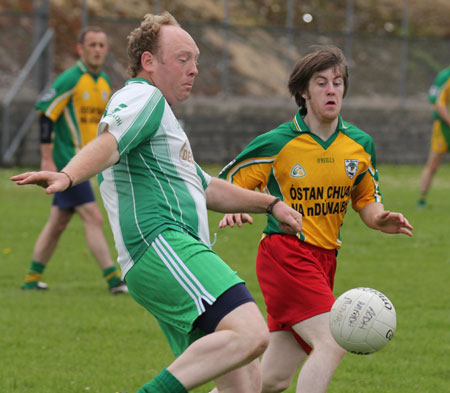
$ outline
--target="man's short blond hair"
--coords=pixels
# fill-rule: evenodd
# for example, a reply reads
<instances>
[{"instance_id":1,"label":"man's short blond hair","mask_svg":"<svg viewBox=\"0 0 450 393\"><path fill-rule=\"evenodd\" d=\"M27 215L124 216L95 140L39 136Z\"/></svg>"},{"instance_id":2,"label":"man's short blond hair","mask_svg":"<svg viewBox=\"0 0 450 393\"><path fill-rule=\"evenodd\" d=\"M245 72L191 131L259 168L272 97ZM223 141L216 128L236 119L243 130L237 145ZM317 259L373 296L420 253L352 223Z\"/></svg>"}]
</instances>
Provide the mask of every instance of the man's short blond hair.
<instances>
[{"instance_id":1,"label":"man's short blond hair","mask_svg":"<svg viewBox=\"0 0 450 393\"><path fill-rule=\"evenodd\" d=\"M156 55L159 50L159 34L162 26L167 25L180 26L174 17L168 12L165 12L160 15L146 14L139 27L133 30L128 37L128 46L127 50L128 54L128 73L132 78L136 77L139 72L142 68L141 63L141 56L146 51Z\"/></svg>"}]
</instances>

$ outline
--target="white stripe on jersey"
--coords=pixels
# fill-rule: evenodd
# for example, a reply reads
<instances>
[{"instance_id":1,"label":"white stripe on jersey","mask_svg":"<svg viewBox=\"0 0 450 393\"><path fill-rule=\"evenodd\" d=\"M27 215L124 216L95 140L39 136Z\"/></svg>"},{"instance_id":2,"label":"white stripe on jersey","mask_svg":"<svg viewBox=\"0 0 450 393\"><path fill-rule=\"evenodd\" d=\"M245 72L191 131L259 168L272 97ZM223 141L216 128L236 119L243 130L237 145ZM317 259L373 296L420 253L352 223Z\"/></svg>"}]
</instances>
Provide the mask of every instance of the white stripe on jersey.
<instances>
[{"instance_id":1,"label":"white stripe on jersey","mask_svg":"<svg viewBox=\"0 0 450 393\"><path fill-rule=\"evenodd\" d=\"M128 161L128 156L126 156L125 159L127 172L129 180L129 185L131 189L131 193L133 206L133 211L135 223L141 237L147 246L149 246L149 244L146 239L142 232L137 215L136 202L136 200L134 190L131 173L129 168Z\"/></svg>"}]
</instances>

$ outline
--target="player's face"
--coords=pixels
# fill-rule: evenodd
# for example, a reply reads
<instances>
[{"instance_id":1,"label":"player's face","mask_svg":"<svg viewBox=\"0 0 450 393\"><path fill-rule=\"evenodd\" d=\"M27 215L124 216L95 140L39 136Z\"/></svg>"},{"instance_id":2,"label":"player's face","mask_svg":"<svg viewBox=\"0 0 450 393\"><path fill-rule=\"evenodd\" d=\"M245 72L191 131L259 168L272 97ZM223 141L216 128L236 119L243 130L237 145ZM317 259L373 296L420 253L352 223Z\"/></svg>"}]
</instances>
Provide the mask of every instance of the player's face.
<instances>
[{"instance_id":1,"label":"player's face","mask_svg":"<svg viewBox=\"0 0 450 393\"><path fill-rule=\"evenodd\" d=\"M178 104L188 98L194 83L195 78L198 74L197 61L199 54L199 49L190 35L185 31L179 27L166 25L161 28L159 40L159 50L157 54L153 56L153 60L152 71L150 72L151 82L160 89L162 93L170 105Z\"/></svg>"},{"instance_id":2,"label":"player's face","mask_svg":"<svg viewBox=\"0 0 450 393\"><path fill-rule=\"evenodd\" d=\"M108 51L108 47L106 34L102 32L98 32L90 31L85 35L84 42L77 45L78 53L80 57L83 62L91 72L97 73L101 67L104 61Z\"/></svg>"},{"instance_id":3,"label":"player's face","mask_svg":"<svg viewBox=\"0 0 450 393\"><path fill-rule=\"evenodd\" d=\"M303 96L306 101L308 116L313 116L321 123L327 123L336 120L341 110L344 92L344 80L341 74L337 68L331 68L321 72L314 73L309 83L308 90Z\"/></svg>"}]
</instances>

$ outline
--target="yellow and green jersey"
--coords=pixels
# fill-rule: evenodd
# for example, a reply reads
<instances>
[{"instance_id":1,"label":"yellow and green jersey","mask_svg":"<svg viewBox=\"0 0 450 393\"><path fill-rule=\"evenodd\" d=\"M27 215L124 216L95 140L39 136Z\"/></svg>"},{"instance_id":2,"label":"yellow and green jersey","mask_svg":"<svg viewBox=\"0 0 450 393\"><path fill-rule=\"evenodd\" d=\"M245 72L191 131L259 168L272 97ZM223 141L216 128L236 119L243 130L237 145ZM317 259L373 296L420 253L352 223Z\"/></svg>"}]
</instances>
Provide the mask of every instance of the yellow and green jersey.
<instances>
[{"instance_id":1,"label":"yellow and green jersey","mask_svg":"<svg viewBox=\"0 0 450 393\"><path fill-rule=\"evenodd\" d=\"M436 105L443 107L450 113L450 66L449 69L449 73L447 79L444 84L440 87L439 93L436 99ZM439 117L438 121L439 121L442 134L445 139L448 147L450 144L450 125Z\"/></svg>"},{"instance_id":2,"label":"yellow and green jersey","mask_svg":"<svg viewBox=\"0 0 450 393\"><path fill-rule=\"evenodd\" d=\"M78 151L97 135L97 127L111 94L111 87L109 79L105 73L101 71L97 76L90 73L82 61L78 60L74 66L61 74L55 81L50 92L46 93L36 105L35 108L47 117L53 121L53 159L58 170L62 169Z\"/></svg>"},{"instance_id":3,"label":"yellow and green jersey","mask_svg":"<svg viewBox=\"0 0 450 393\"><path fill-rule=\"evenodd\" d=\"M375 151L372 138L366 133L339 118L337 129L328 140L324 141L309 130L298 111L292 122L283 124L275 129L257 137L231 162L220 172L220 177L242 187L253 190L258 189L263 192L279 197L285 202L303 215L303 226L299 238L307 243L327 249L338 249L341 245L339 234L349 202L357 212L371 202L382 202L382 196L379 190ZM272 216L268 216L267 225L264 230L265 234L283 233L280 229L277 222Z\"/></svg>"},{"instance_id":4,"label":"yellow and green jersey","mask_svg":"<svg viewBox=\"0 0 450 393\"><path fill-rule=\"evenodd\" d=\"M438 104L438 101L444 87L448 88L449 84L450 76L450 66L439 72L429 90L428 99L431 104ZM434 109L433 113L433 117L438 120L441 120L439 115Z\"/></svg>"}]
</instances>

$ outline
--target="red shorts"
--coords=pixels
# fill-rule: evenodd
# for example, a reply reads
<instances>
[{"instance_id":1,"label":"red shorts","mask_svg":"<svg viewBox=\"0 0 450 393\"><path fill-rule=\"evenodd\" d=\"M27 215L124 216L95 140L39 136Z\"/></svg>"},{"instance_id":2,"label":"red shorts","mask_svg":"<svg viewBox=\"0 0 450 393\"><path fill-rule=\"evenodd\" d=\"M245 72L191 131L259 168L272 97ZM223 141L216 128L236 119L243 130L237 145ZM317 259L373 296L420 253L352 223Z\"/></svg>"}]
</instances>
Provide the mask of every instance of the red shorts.
<instances>
[{"instance_id":1,"label":"red shorts","mask_svg":"<svg viewBox=\"0 0 450 393\"><path fill-rule=\"evenodd\" d=\"M268 326L270 331L289 330L293 331L291 327L297 323L317 315L330 311L335 299L333 293L334 278L336 269L336 250L329 250L320 248L301 241L297 237L289 235L275 235L266 236L261 242L258 249L256 265L256 271L260 287L264 297L268 315ZM308 353L312 350L298 335L293 332L297 340Z\"/></svg>"}]
</instances>

